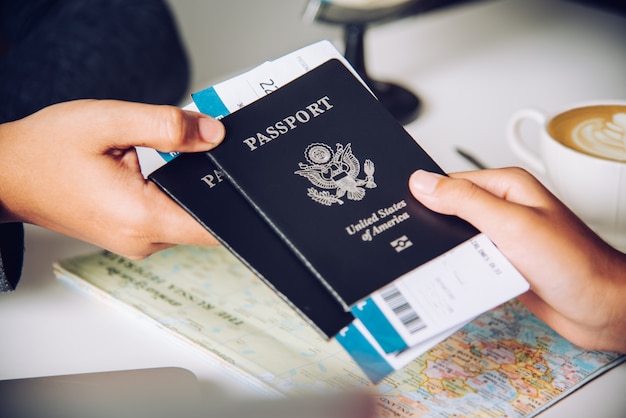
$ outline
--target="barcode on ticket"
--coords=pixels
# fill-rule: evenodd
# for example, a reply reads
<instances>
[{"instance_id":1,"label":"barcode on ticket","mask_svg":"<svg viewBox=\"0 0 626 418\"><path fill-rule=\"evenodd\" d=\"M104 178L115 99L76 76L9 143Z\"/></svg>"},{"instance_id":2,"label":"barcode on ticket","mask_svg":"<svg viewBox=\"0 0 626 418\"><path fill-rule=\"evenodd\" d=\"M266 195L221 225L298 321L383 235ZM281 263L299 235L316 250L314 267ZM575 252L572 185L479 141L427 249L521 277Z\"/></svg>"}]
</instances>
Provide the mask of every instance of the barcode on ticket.
<instances>
[{"instance_id":1,"label":"barcode on ticket","mask_svg":"<svg viewBox=\"0 0 626 418\"><path fill-rule=\"evenodd\" d=\"M394 285L382 291L381 295L383 299L396 316L402 323L410 334L413 334L427 327L424 322L402 294Z\"/></svg>"}]
</instances>

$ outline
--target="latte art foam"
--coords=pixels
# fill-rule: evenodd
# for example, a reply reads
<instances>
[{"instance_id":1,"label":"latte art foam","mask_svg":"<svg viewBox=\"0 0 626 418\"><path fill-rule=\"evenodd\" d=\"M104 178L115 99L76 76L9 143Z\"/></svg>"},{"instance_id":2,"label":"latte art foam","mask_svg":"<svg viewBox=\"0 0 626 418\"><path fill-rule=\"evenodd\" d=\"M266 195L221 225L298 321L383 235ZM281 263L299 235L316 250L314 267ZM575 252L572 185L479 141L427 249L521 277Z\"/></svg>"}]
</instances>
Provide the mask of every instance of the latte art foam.
<instances>
[{"instance_id":1,"label":"latte art foam","mask_svg":"<svg viewBox=\"0 0 626 418\"><path fill-rule=\"evenodd\" d=\"M581 152L607 159L622 161L626 161L626 106L591 106L571 110L555 117L549 124L548 129L552 137L569 147Z\"/></svg>"},{"instance_id":2,"label":"latte art foam","mask_svg":"<svg viewBox=\"0 0 626 418\"><path fill-rule=\"evenodd\" d=\"M614 116L612 121L605 121L600 118L592 119L581 123L575 127L572 133L572 140L580 147L586 150L587 152L608 158L626 160L626 113L619 113Z\"/></svg>"}]
</instances>

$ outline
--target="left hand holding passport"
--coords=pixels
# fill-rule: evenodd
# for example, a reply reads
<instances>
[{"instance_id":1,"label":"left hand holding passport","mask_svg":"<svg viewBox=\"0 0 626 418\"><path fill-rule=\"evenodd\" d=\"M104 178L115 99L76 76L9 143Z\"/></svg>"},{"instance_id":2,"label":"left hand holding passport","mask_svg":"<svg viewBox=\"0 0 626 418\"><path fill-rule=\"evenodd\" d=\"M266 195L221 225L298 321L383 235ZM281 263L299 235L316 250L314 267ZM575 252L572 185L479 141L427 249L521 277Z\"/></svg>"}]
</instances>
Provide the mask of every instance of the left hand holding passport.
<instances>
[{"instance_id":1,"label":"left hand holding passport","mask_svg":"<svg viewBox=\"0 0 626 418\"><path fill-rule=\"evenodd\" d=\"M2 152L0 156L0 200L2 204L1 222L27 222L77 238L131 258L142 258L156 251L178 244L213 245L218 243L181 208L164 195L152 182L146 181L142 175L134 146L141 145L164 150L188 152L209 151L223 139L224 129L221 123L208 116L170 106L157 106L109 100L81 100L50 106L23 119L0 126Z\"/></svg>"}]
</instances>

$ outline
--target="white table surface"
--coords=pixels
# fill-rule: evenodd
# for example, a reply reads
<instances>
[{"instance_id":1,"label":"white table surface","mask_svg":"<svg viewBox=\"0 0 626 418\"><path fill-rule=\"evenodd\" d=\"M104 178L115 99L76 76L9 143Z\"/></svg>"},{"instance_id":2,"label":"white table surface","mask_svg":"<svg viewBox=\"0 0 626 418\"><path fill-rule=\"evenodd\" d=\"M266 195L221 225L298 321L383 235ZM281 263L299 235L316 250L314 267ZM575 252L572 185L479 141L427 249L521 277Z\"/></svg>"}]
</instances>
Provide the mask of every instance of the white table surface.
<instances>
[{"instance_id":1,"label":"white table surface","mask_svg":"<svg viewBox=\"0 0 626 418\"><path fill-rule=\"evenodd\" d=\"M571 3L546 0L491 1L411 18L371 29L366 38L369 73L379 79L389 79L412 88L424 101L422 117L406 127L447 172L474 168L454 152L455 146L462 146L492 167L519 164L504 141L504 129L508 117L519 108L533 106L550 109L567 103L595 99L626 98L626 18ZM161 331L57 281L52 274L51 265L55 260L97 250L93 246L32 226L27 226L25 267L22 280L16 292L0 295L0 380L62 374L172 366L190 369L201 381L209 381L230 392L253 393L209 362L173 341ZM626 417L626 368L624 364L592 382L541 415L547 417Z\"/></svg>"}]
</instances>

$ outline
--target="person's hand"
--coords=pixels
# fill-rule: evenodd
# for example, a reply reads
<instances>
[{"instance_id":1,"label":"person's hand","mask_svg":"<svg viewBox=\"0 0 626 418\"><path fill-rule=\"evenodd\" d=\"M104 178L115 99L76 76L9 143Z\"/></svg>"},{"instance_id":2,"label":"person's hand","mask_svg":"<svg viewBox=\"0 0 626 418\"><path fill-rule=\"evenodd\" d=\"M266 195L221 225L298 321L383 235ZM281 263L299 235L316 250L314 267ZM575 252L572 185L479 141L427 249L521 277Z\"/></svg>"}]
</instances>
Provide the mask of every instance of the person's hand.
<instances>
[{"instance_id":1,"label":"person's hand","mask_svg":"<svg viewBox=\"0 0 626 418\"><path fill-rule=\"evenodd\" d=\"M0 222L27 222L86 241L126 257L141 258L175 244L214 245L218 242L198 223L154 184L142 176L134 146L146 146L165 152L197 152L212 149L224 138L224 128L221 123L207 116L169 106L158 106L116 101L81 100L51 106L21 120L0 125Z\"/></svg>"},{"instance_id":2,"label":"person's hand","mask_svg":"<svg viewBox=\"0 0 626 418\"><path fill-rule=\"evenodd\" d=\"M427 207L437 212L458 216L466 220L485 233L531 284L531 290L519 298L529 309L564 337L585 348L626 352L626 255L612 248L595 234L562 203L526 171L517 168L456 173L446 177L419 170L410 177L409 186L415 198Z\"/></svg>"}]
</instances>

